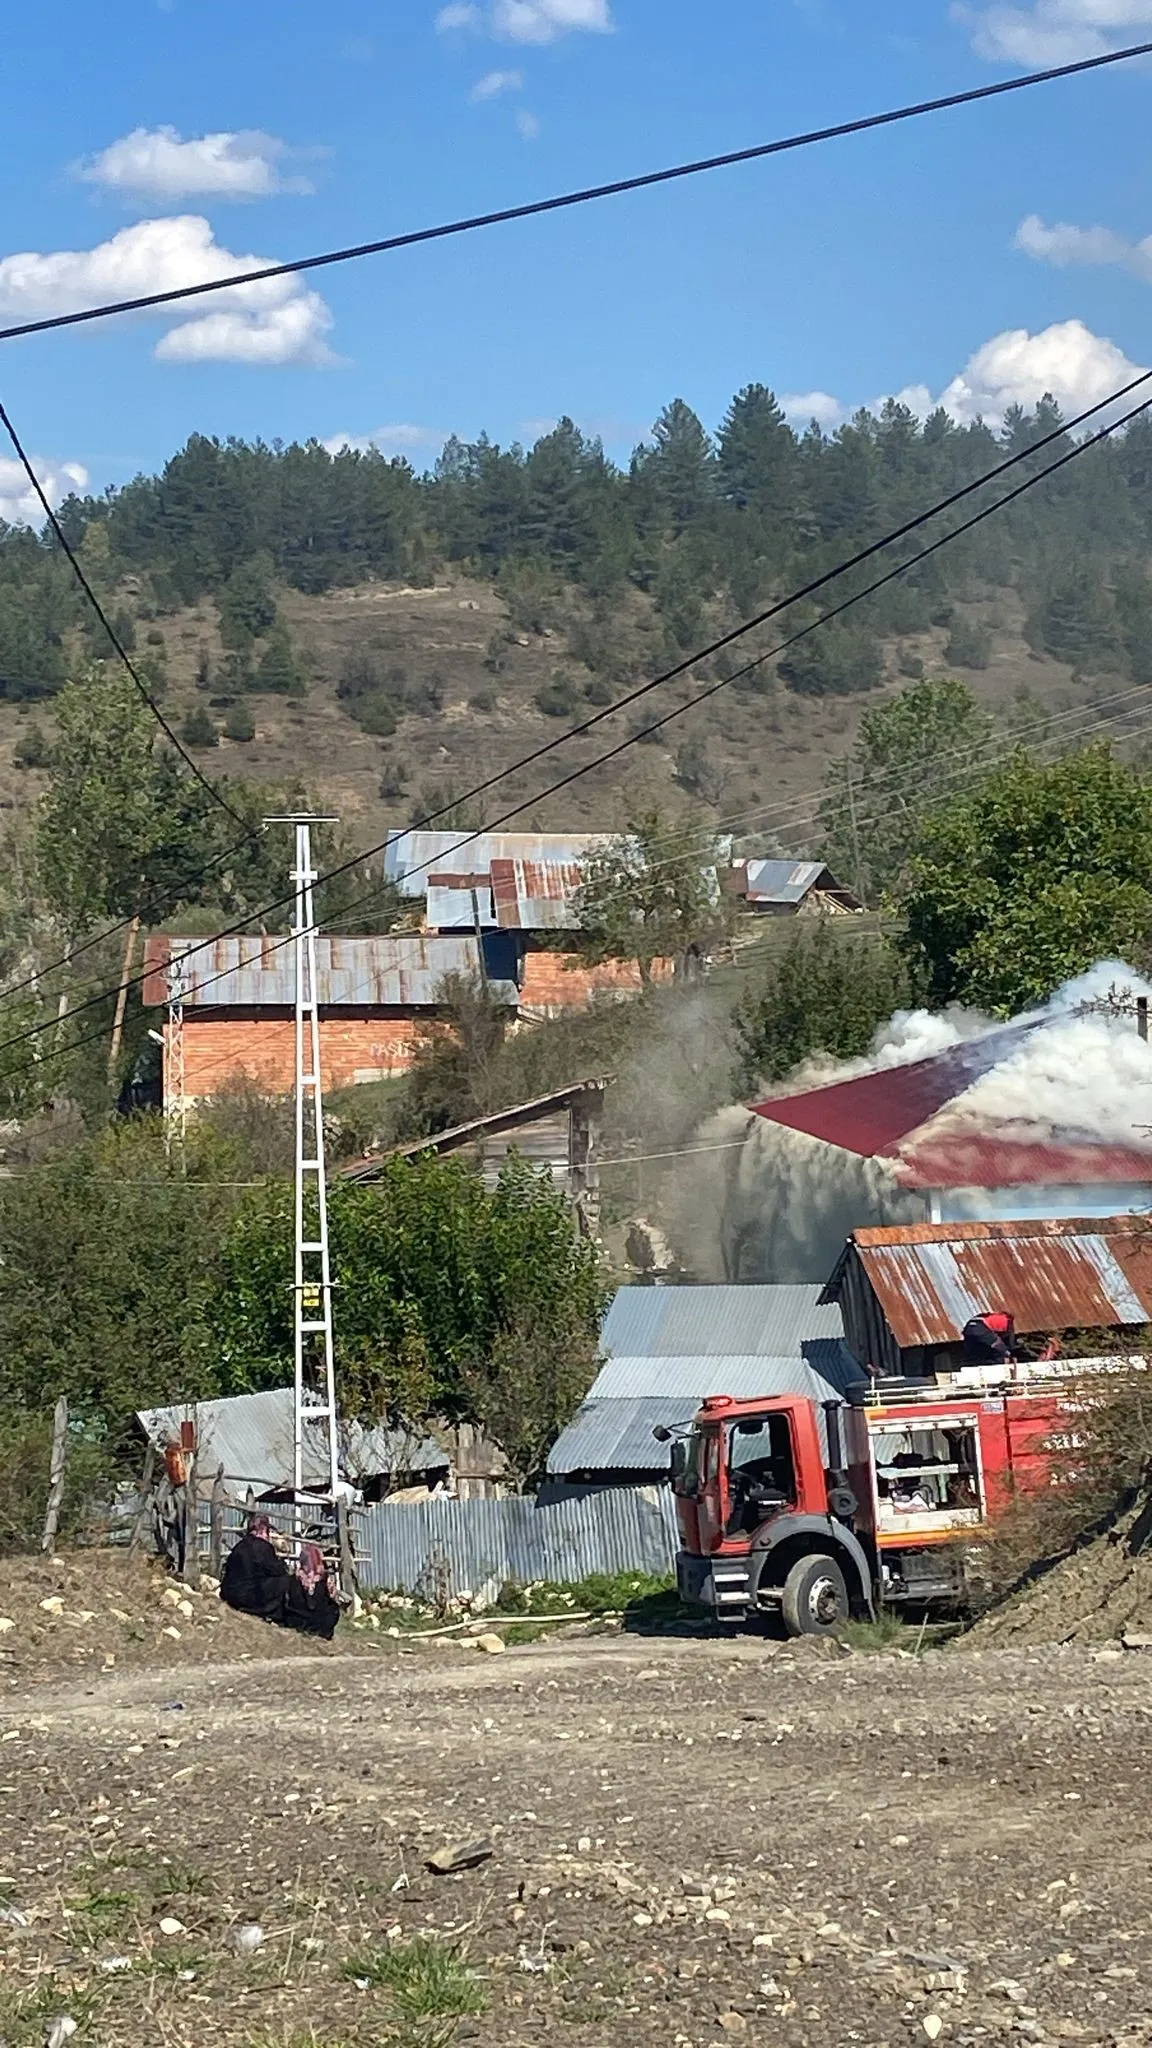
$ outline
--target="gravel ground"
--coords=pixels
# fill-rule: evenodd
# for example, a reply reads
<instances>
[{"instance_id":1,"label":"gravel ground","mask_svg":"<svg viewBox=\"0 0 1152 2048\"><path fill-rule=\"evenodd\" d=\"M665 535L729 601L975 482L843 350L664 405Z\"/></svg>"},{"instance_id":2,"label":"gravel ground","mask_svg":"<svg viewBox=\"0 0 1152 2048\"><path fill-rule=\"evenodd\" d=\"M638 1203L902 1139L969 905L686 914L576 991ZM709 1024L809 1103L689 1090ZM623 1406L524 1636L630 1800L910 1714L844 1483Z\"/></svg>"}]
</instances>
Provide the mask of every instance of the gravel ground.
<instances>
[{"instance_id":1,"label":"gravel ground","mask_svg":"<svg viewBox=\"0 0 1152 2048\"><path fill-rule=\"evenodd\" d=\"M621 1636L536 1644L490 1656L456 1646L100 1670L8 1689L0 1705L0 2039L10 2048L45 2042L54 2018L75 2017L80 2044L332 2048L387 2043L509 2048L548 2041L586 2048L624 2027L631 2048L696 2048L735 2039L757 2044L1076 2042L1152 2043L1147 1742L1152 1738L1152 1654L1081 1646L841 1655L822 1645ZM365 1984L374 1957L429 1928L452 1940L475 1971L486 2009L457 2022L397 2019L389 1993ZM478 1868L438 1878L424 1867L432 1851L483 1836L495 1850ZM253 1954L237 1953L236 1929L255 1921L265 1933Z\"/></svg>"}]
</instances>

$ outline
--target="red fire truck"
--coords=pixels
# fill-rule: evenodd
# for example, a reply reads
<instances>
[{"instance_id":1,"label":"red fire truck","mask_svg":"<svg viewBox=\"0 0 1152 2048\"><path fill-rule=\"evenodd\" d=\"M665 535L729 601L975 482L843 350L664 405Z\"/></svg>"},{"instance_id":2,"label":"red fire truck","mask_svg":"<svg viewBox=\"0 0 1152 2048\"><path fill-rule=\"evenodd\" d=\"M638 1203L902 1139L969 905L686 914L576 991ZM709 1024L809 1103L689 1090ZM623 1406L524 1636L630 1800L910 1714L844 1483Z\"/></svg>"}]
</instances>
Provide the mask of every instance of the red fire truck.
<instances>
[{"instance_id":1,"label":"red fire truck","mask_svg":"<svg viewBox=\"0 0 1152 2048\"><path fill-rule=\"evenodd\" d=\"M672 1446L672 1475L680 1532L678 1579L681 1597L735 1620L778 1610L790 1635L829 1633L848 1616L871 1616L881 1606L958 1603L964 1591L959 1553L1015 1495L1048 1483L1053 1434L1068 1427L1067 1393L1055 1379L988 1385L975 1373L969 1385L881 1384L856 1403L788 1396L761 1400L707 1399L685 1436L655 1432Z\"/></svg>"}]
</instances>

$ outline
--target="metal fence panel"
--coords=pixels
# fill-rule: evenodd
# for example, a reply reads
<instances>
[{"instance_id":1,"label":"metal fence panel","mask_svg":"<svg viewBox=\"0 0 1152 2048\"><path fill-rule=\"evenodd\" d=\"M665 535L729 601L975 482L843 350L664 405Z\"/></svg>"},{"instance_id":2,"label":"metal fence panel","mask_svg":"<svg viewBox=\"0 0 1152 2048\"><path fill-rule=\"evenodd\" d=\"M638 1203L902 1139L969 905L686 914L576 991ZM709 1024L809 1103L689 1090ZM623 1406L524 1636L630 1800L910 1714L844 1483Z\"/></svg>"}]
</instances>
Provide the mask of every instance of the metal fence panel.
<instances>
[{"instance_id":1,"label":"metal fence panel","mask_svg":"<svg viewBox=\"0 0 1152 2048\"><path fill-rule=\"evenodd\" d=\"M594 1573L641 1572L662 1575L673 1571L677 1544L675 1509L671 1495L662 1491L654 1498L638 1489L614 1489L541 1505L531 1498L477 1499L430 1498L427 1502L377 1505L365 1511L358 1533L369 1556L360 1573L365 1589L385 1589L417 1596L474 1594L495 1584L552 1581L572 1584Z\"/></svg>"}]
</instances>

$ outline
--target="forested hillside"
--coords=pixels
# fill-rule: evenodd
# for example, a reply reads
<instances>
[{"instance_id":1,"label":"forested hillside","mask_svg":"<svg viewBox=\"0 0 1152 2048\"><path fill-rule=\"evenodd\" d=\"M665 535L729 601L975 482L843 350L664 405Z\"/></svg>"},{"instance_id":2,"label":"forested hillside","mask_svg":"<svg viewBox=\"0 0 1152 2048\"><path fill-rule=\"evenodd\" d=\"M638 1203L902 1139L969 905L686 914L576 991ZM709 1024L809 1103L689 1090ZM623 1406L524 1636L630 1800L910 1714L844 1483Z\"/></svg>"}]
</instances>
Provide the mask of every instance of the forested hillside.
<instances>
[{"instance_id":1,"label":"forested hillside","mask_svg":"<svg viewBox=\"0 0 1152 2048\"><path fill-rule=\"evenodd\" d=\"M740 391L713 436L683 401L670 403L624 470L567 419L529 449L450 441L429 476L374 452L192 439L162 470L101 498L68 499L60 517L92 580L192 747L229 749L229 767L266 778L307 769L358 822L395 822L474 780L691 651L1060 425L1052 404L1010 414L1000 434L935 413L923 424L894 402L826 436L815 424L797 435L765 387ZM579 784L539 822L620 821L629 777L729 813L818 784L828 757L847 748L861 707L887 685L924 672L961 671L988 700L1027 691L1045 706L1089 700L1113 680L1152 683L1152 427L1143 419L840 620L746 677L603 778ZM12 528L0 532L0 730L19 768L36 769L52 736L51 697L105 641L52 540ZM776 631L700 667L697 681L715 681L817 614L795 606ZM685 680L608 730L613 738L691 696ZM777 834L787 845L813 843L815 804ZM3 784L10 801L36 785L14 773ZM544 777L516 781L512 799L530 796Z\"/></svg>"}]
</instances>

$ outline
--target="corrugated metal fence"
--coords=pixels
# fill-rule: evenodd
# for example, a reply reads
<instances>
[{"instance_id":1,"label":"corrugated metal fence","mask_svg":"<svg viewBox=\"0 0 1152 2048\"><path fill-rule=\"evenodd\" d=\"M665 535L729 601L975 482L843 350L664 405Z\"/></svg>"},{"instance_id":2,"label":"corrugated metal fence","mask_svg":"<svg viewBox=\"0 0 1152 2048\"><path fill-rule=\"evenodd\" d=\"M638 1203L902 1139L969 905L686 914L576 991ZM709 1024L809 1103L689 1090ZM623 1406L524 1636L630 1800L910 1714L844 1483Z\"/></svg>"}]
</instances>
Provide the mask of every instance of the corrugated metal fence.
<instances>
[{"instance_id":1,"label":"corrugated metal fence","mask_svg":"<svg viewBox=\"0 0 1152 2048\"><path fill-rule=\"evenodd\" d=\"M571 1500L540 1505L532 1498L474 1499L431 1498L426 1502L374 1506L356 1515L356 1546L369 1554L361 1572L363 1586L427 1597L474 1594L494 1583L576 1582L591 1574L630 1571L663 1574L673 1571L677 1542L674 1501L666 1491L653 1496L636 1489L612 1489Z\"/></svg>"}]
</instances>

